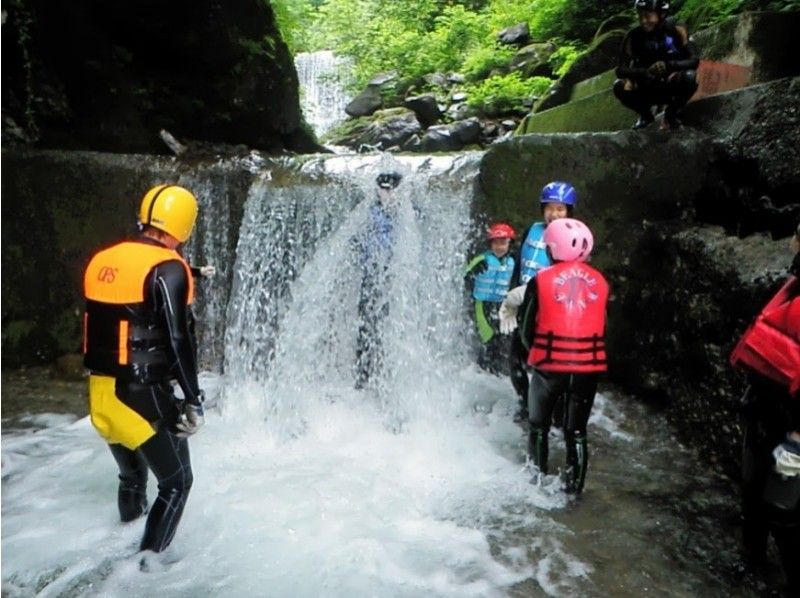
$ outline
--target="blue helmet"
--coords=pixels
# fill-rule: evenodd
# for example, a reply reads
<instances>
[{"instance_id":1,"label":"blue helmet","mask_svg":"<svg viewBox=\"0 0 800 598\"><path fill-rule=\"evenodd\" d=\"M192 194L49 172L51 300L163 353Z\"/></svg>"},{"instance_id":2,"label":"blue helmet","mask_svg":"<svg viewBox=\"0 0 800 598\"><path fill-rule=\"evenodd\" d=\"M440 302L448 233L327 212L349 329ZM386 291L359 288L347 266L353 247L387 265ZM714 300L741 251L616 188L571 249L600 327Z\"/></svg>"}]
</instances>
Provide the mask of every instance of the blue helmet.
<instances>
[{"instance_id":1,"label":"blue helmet","mask_svg":"<svg viewBox=\"0 0 800 598\"><path fill-rule=\"evenodd\" d=\"M573 207L577 204L578 198L577 193L573 186L568 183L560 181L553 181L544 186L542 190L540 202L543 204L548 203L560 202Z\"/></svg>"}]
</instances>

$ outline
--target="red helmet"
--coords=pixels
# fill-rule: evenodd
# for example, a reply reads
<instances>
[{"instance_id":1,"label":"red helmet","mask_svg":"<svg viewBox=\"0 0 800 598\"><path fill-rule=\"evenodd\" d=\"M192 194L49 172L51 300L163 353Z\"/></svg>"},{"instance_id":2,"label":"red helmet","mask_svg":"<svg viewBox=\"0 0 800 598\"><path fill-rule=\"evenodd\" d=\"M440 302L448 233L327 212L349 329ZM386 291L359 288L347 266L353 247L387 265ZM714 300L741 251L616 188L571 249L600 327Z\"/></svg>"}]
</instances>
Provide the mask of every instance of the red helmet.
<instances>
[{"instance_id":1,"label":"red helmet","mask_svg":"<svg viewBox=\"0 0 800 598\"><path fill-rule=\"evenodd\" d=\"M505 223L497 223L490 226L487 236L488 240L501 239L508 239L515 240L515 231L511 226Z\"/></svg>"}]
</instances>

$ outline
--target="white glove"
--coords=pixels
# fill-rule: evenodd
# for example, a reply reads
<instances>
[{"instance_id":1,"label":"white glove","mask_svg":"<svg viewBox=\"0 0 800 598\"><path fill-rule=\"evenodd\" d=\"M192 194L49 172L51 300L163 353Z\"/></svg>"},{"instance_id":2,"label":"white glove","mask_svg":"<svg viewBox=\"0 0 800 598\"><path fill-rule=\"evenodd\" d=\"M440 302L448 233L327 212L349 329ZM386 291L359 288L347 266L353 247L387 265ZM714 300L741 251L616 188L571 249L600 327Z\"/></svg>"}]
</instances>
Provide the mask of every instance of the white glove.
<instances>
[{"instance_id":1,"label":"white glove","mask_svg":"<svg viewBox=\"0 0 800 598\"><path fill-rule=\"evenodd\" d=\"M201 276L210 278L216 274L216 268L212 265L200 266L199 271Z\"/></svg>"},{"instance_id":2,"label":"white glove","mask_svg":"<svg viewBox=\"0 0 800 598\"><path fill-rule=\"evenodd\" d=\"M800 476L800 444L796 441L788 440L777 446L772 453L775 460L774 470L781 475L788 477Z\"/></svg>"},{"instance_id":3,"label":"white glove","mask_svg":"<svg viewBox=\"0 0 800 598\"><path fill-rule=\"evenodd\" d=\"M522 305L527 285L521 285L516 287L508 292L505 299L503 303L515 308L517 308Z\"/></svg>"},{"instance_id":4,"label":"white glove","mask_svg":"<svg viewBox=\"0 0 800 598\"><path fill-rule=\"evenodd\" d=\"M499 329L502 334L510 334L517 328L517 317L518 307L509 305L505 300L501 305L498 313L499 317Z\"/></svg>"}]
</instances>

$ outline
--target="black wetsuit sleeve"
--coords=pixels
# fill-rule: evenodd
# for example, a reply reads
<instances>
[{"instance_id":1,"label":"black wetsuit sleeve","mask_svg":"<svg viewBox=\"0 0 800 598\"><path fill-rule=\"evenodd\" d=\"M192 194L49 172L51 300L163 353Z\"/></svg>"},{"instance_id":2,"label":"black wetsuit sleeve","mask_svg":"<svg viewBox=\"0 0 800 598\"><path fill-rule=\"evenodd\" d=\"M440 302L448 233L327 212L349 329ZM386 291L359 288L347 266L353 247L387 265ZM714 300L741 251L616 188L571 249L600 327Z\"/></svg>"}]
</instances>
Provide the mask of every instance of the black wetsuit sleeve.
<instances>
[{"instance_id":1,"label":"black wetsuit sleeve","mask_svg":"<svg viewBox=\"0 0 800 598\"><path fill-rule=\"evenodd\" d=\"M639 68L632 66L634 62L633 49L633 33L635 29L629 31L622 42L618 64L615 73L618 78L634 80L635 81L645 79L649 77L646 68Z\"/></svg>"},{"instance_id":2,"label":"black wetsuit sleeve","mask_svg":"<svg viewBox=\"0 0 800 598\"><path fill-rule=\"evenodd\" d=\"M697 69L699 62L699 58L692 42L688 41L688 32L683 24L672 24L672 32L675 38L678 42L677 47L680 57L676 60L666 61L667 72L672 72Z\"/></svg>"},{"instance_id":3,"label":"black wetsuit sleeve","mask_svg":"<svg viewBox=\"0 0 800 598\"><path fill-rule=\"evenodd\" d=\"M194 278L199 278L202 276L200 267L191 266L190 269L191 273Z\"/></svg>"},{"instance_id":4,"label":"black wetsuit sleeve","mask_svg":"<svg viewBox=\"0 0 800 598\"><path fill-rule=\"evenodd\" d=\"M158 317L168 334L172 353L172 364L171 371L181 388L188 403L200 403L200 391L197 373L197 363L195 339L192 330L192 316L187 300L189 289L189 282L185 268L178 260L160 263L150 274L148 281Z\"/></svg>"},{"instance_id":5,"label":"black wetsuit sleeve","mask_svg":"<svg viewBox=\"0 0 800 598\"><path fill-rule=\"evenodd\" d=\"M518 312L518 326L520 337L525 348L529 350L533 342L533 335L536 313L538 308L537 293L537 284L535 276L528 282L523 301Z\"/></svg>"}]
</instances>

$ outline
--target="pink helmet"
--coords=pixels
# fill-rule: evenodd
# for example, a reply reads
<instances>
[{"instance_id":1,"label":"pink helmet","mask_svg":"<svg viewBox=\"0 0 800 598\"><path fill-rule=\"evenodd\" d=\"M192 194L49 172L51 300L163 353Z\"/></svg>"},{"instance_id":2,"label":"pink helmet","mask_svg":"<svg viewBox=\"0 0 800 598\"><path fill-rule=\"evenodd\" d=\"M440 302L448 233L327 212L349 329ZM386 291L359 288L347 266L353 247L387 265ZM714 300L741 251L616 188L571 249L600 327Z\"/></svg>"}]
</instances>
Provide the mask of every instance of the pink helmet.
<instances>
[{"instance_id":1,"label":"pink helmet","mask_svg":"<svg viewBox=\"0 0 800 598\"><path fill-rule=\"evenodd\" d=\"M544 232L543 241L549 247L553 259L559 261L586 261L593 249L593 236L589 228L581 221L570 218L561 218L555 220L548 225Z\"/></svg>"}]
</instances>

